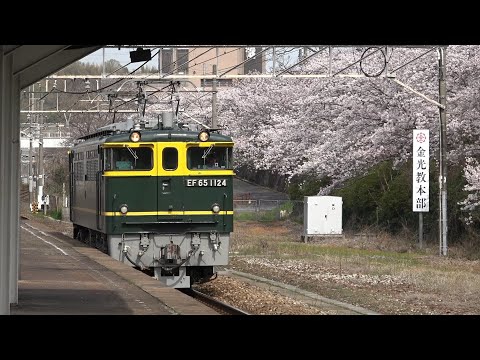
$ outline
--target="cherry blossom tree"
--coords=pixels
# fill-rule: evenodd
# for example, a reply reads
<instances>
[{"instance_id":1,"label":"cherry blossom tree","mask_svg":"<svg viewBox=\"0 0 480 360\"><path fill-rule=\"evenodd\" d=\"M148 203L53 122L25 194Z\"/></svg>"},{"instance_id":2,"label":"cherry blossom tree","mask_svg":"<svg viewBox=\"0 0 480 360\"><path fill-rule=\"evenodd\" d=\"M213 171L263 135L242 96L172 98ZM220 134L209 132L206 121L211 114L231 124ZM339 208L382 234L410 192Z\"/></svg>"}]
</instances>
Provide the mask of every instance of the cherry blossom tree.
<instances>
[{"instance_id":1,"label":"cherry blossom tree","mask_svg":"<svg viewBox=\"0 0 480 360\"><path fill-rule=\"evenodd\" d=\"M393 48L386 54L378 53L370 57L371 63L366 61L349 66L365 52L364 48L346 48L332 50L333 78L249 78L235 81L232 87L221 89L218 94L218 110L220 126L235 139L237 164L284 174L289 178L305 174L314 174L320 178L328 176L335 186L353 177L364 174L373 166L385 160L393 160L394 166L399 166L411 157L412 141L412 129L430 129L430 154L435 161L439 157L439 111L437 107L384 75L385 71L378 77L341 78L344 74L376 73L384 67L399 80L433 100L438 100L438 60L436 51L427 52L427 48ZM466 157L476 157L480 149L477 144L480 132L480 46L448 46L447 51L447 139L448 162L461 165ZM183 102L186 115L207 121L211 116L211 95L198 93ZM480 187L475 177L480 171L479 163L470 159L465 168L466 191L470 192L463 206L468 213L478 206L477 193ZM326 51L289 70L291 72L326 73L329 59ZM332 187L318 190L326 194Z\"/></svg>"},{"instance_id":2,"label":"cherry blossom tree","mask_svg":"<svg viewBox=\"0 0 480 360\"><path fill-rule=\"evenodd\" d=\"M438 117L435 107L412 94L385 78L349 79L344 78L322 79L248 79L237 82L235 87L220 94L220 101L222 105L221 118L236 139L239 162L253 164L258 169L266 169L281 172L291 176L313 171L320 176L328 175L339 182L363 172L377 162L394 157L399 161L405 160L410 155L411 129L431 123L434 128L433 118ZM341 66L351 62L347 54ZM323 66L321 61L309 66Z\"/></svg>"},{"instance_id":3,"label":"cherry blossom tree","mask_svg":"<svg viewBox=\"0 0 480 360\"><path fill-rule=\"evenodd\" d=\"M465 223L470 224L475 220L479 220L478 208L480 204L480 166L477 160L470 157L466 159L466 164L464 168L464 174L467 184L464 188L469 193L464 201L459 204L463 205L462 210L466 211L468 215L465 218Z\"/></svg>"}]
</instances>

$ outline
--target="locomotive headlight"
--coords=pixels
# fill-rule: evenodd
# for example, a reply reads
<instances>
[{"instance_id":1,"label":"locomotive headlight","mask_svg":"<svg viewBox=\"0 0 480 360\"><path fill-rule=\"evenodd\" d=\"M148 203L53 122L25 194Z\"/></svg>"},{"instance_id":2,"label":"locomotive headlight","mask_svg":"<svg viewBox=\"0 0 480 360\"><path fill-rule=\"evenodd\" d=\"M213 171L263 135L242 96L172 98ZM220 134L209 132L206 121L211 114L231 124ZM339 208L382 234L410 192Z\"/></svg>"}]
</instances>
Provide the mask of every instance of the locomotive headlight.
<instances>
[{"instance_id":1,"label":"locomotive headlight","mask_svg":"<svg viewBox=\"0 0 480 360\"><path fill-rule=\"evenodd\" d=\"M141 137L141 136L140 132L136 131L135 131L130 134L130 139L132 142L136 142L140 141Z\"/></svg>"},{"instance_id":2,"label":"locomotive headlight","mask_svg":"<svg viewBox=\"0 0 480 360\"><path fill-rule=\"evenodd\" d=\"M209 132L206 130L202 130L198 135L198 139L203 142L208 141L210 136Z\"/></svg>"},{"instance_id":3,"label":"locomotive headlight","mask_svg":"<svg viewBox=\"0 0 480 360\"><path fill-rule=\"evenodd\" d=\"M120 213L124 215L128 212L128 206L125 204L124 204L120 206Z\"/></svg>"},{"instance_id":4,"label":"locomotive headlight","mask_svg":"<svg viewBox=\"0 0 480 360\"><path fill-rule=\"evenodd\" d=\"M217 204L213 204L212 206L212 210L213 212L218 214L220 211L220 206Z\"/></svg>"}]
</instances>

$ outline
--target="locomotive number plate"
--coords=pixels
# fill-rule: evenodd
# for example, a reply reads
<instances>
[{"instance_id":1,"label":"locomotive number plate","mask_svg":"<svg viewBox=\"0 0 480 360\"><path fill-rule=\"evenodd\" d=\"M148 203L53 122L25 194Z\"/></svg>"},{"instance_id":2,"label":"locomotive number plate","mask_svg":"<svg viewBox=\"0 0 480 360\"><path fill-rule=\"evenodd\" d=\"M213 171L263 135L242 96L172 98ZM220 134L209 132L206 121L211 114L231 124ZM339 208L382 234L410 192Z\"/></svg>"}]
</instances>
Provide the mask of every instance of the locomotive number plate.
<instances>
[{"instance_id":1,"label":"locomotive number plate","mask_svg":"<svg viewBox=\"0 0 480 360\"><path fill-rule=\"evenodd\" d=\"M187 179L186 182L186 186L189 187L226 187L227 185L227 180L225 179Z\"/></svg>"}]
</instances>

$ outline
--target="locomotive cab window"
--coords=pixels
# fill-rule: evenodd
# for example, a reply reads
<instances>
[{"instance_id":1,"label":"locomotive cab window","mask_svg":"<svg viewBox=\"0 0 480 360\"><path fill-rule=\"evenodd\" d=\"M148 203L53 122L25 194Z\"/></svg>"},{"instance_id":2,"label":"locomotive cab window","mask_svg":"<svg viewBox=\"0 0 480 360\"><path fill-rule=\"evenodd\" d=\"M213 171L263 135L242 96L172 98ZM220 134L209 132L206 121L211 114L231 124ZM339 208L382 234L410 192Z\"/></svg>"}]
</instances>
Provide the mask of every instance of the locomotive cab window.
<instances>
[{"instance_id":1,"label":"locomotive cab window","mask_svg":"<svg viewBox=\"0 0 480 360\"><path fill-rule=\"evenodd\" d=\"M211 145L210 147L192 147L188 148L187 155L187 163L188 169L194 170L197 169L207 169L211 170L228 169L233 169L232 158L232 147L227 147L215 146Z\"/></svg>"},{"instance_id":2,"label":"locomotive cab window","mask_svg":"<svg viewBox=\"0 0 480 360\"><path fill-rule=\"evenodd\" d=\"M112 170L116 171L131 170L151 170L153 167L153 152L151 148L147 147L113 147L111 148L105 148L104 161L104 170L108 171Z\"/></svg>"},{"instance_id":3,"label":"locomotive cab window","mask_svg":"<svg viewBox=\"0 0 480 360\"><path fill-rule=\"evenodd\" d=\"M166 170L173 170L177 169L178 165L178 150L175 148L164 148L162 154L162 159L163 169Z\"/></svg>"}]
</instances>

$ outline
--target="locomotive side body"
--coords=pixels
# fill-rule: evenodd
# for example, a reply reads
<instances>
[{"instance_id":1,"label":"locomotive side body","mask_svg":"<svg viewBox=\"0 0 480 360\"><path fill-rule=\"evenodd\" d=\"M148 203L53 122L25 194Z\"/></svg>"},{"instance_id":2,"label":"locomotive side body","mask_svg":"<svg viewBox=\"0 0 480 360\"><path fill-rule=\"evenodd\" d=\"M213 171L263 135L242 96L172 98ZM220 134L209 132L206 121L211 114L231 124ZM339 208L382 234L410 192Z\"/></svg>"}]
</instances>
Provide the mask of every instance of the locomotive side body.
<instances>
[{"instance_id":1,"label":"locomotive side body","mask_svg":"<svg viewBox=\"0 0 480 360\"><path fill-rule=\"evenodd\" d=\"M171 287L190 287L193 282L209 279L214 273L214 266L227 265L230 235L233 230L233 190L232 143L231 138L213 133L207 141L199 141L197 133L178 130L143 130L141 134L141 140L136 142L130 140L131 132L89 139L75 146L70 153L71 189L71 220L74 224L74 235L79 239L104 251L117 260L144 270L151 270L157 279Z\"/></svg>"}]
</instances>

